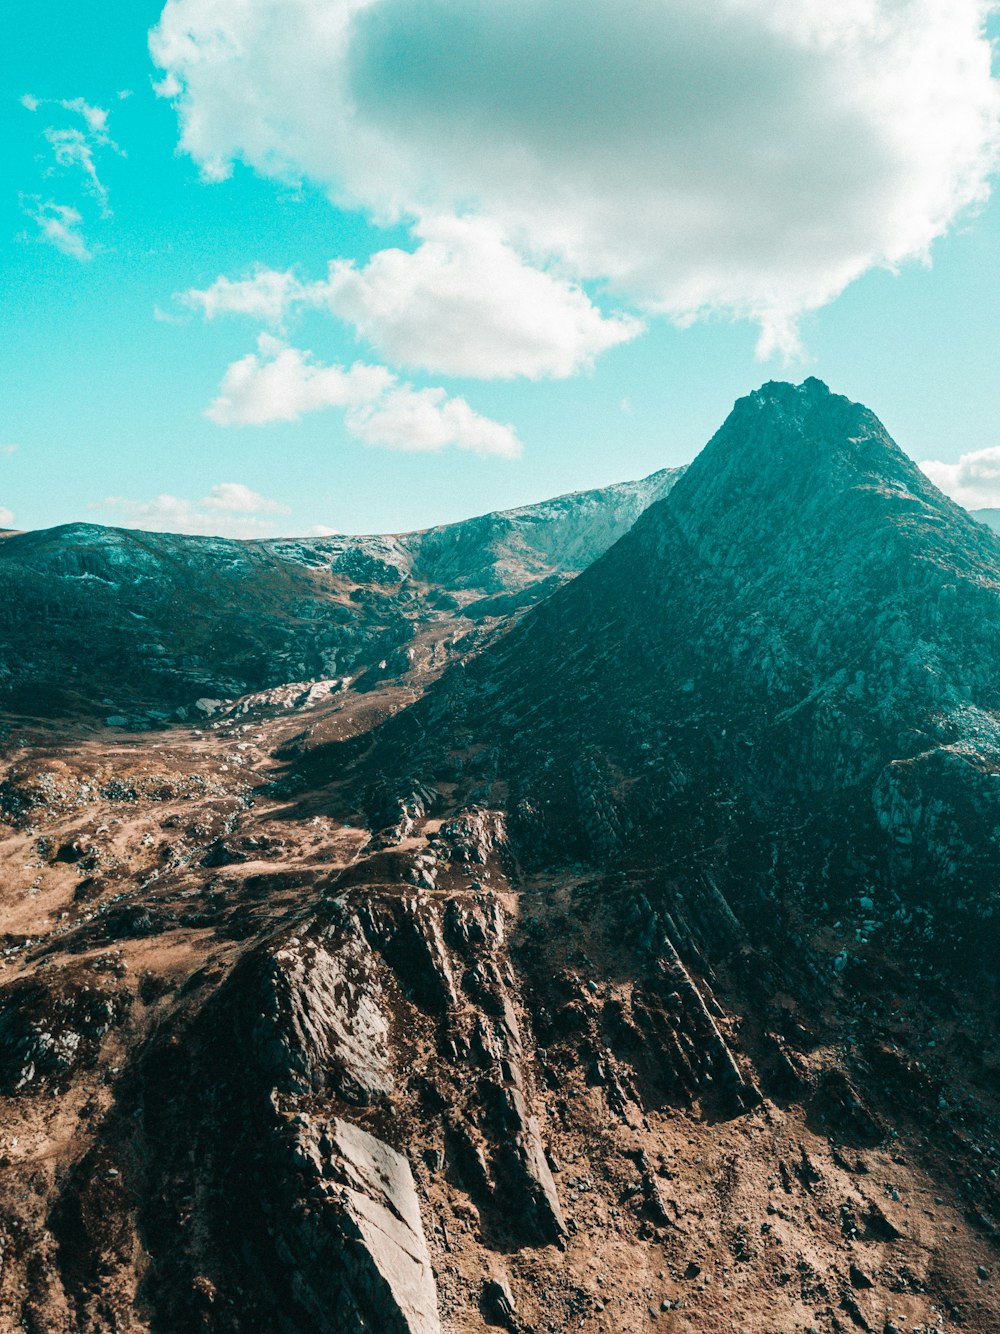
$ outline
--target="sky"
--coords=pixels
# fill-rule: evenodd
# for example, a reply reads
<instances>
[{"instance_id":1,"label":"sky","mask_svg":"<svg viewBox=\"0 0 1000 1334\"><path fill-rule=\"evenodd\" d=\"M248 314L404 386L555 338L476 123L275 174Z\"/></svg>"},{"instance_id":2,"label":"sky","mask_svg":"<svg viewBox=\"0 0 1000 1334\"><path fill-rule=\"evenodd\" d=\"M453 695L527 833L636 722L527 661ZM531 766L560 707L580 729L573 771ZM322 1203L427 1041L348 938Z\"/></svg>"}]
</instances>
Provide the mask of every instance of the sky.
<instances>
[{"instance_id":1,"label":"sky","mask_svg":"<svg viewBox=\"0 0 1000 1334\"><path fill-rule=\"evenodd\" d=\"M74 521L243 537L407 530L636 476L691 460L740 397L766 380L817 377L875 410L897 440L945 490L972 508L1000 505L1000 204L992 192L1000 147L996 9L971 0L635 0L263 0L135 0L123 7L78 0L39 0L8 13L0 79L0 527L36 528Z\"/></svg>"}]
</instances>

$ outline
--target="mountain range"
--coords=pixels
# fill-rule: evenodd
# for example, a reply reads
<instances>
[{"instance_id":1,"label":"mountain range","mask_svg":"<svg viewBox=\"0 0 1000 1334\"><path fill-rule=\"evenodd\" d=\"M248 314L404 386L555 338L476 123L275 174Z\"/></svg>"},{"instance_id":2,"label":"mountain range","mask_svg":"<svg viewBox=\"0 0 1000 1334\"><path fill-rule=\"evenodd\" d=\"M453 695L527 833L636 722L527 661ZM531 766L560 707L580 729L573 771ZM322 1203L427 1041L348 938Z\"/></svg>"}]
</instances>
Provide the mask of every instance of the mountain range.
<instances>
[{"instance_id":1,"label":"mountain range","mask_svg":"<svg viewBox=\"0 0 1000 1334\"><path fill-rule=\"evenodd\" d=\"M681 470L668 468L643 479L427 530L399 535L251 541L190 537L75 524L35 532L0 534L0 629L0 698L14 712L110 716L125 712L127 721L156 726L202 698L233 697L297 681L359 677L386 658L382 676L397 676L407 667L407 654L440 625L453 635L524 609L584 568L628 530L645 507L667 493Z\"/></svg>"},{"instance_id":2,"label":"mountain range","mask_svg":"<svg viewBox=\"0 0 1000 1334\"><path fill-rule=\"evenodd\" d=\"M1000 1036L997 1026L1000 804L1000 537L941 494L864 408L815 381L768 384L742 399L689 468L414 535L240 543L75 526L0 541L3 744L0 807L5 934L0 942L0 1321L31 1332L462 1334L483 1329L780 1333L1000 1331Z\"/></svg>"}]
</instances>

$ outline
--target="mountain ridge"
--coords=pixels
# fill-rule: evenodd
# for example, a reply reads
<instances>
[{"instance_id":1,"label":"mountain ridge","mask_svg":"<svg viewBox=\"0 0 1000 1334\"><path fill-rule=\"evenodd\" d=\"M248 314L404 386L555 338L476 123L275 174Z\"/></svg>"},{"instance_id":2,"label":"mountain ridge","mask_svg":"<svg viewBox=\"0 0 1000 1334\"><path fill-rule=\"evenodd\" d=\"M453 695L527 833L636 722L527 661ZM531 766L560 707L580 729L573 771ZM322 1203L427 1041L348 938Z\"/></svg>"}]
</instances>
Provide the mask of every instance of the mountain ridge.
<instances>
[{"instance_id":1,"label":"mountain ridge","mask_svg":"<svg viewBox=\"0 0 1000 1334\"><path fill-rule=\"evenodd\" d=\"M51 712L69 707L157 726L202 698L234 698L296 682L355 678L372 671L398 678L408 672L413 652L443 663L450 622L459 619L466 634L483 621L515 615L573 575L629 527L643 507L668 490L681 470L666 469L643 479L409 534L334 538L238 540L150 533L80 524L9 536L0 541L0 627L6 639L0 665L0 689L17 690L31 712L49 694Z\"/></svg>"},{"instance_id":2,"label":"mountain ridge","mask_svg":"<svg viewBox=\"0 0 1000 1334\"><path fill-rule=\"evenodd\" d=\"M469 1334L485 1325L519 1334L668 1334L966 1330L1000 1334L1000 1157L998 979L1000 544L914 473L873 414L813 383L769 385L739 403L685 476L601 556L530 605L457 636L435 662L422 638L403 678L371 670L334 694L306 684L155 733L19 720L0 774L0 835L6 932L0 950L0 1129L8 1162L0 1187L0 1318L42 1334L80 1334L111 1327L176 1334ZM504 563L519 539L478 524L443 549L459 618L482 597L512 596ZM347 582L368 600L387 586Z\"/></svg>"}]
</instances>

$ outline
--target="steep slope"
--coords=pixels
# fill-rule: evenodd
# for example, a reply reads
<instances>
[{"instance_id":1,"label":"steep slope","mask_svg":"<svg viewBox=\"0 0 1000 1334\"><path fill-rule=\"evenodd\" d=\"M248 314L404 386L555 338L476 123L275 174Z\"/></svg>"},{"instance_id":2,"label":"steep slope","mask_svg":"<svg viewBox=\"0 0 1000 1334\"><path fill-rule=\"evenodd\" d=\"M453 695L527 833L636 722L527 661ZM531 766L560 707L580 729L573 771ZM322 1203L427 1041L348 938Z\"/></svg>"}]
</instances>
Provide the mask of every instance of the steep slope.
<instances>
[{"instance_id":1,"label":"steep slope","mask_svg":"<svg viewBox=\"0 0 1000 1334\"><path fill-rule=\"evenodd\" d=\"M411 546L414 575L447 587L501 593L518 593L530 576L546 579L554 572L576 574L591 564L631 528L643 511L669 493L684 469L663 469L641 480L563 496L541 504L488 514L483 517L413 535Z\"/></svg>"},{"instance_id":2,"label":"steep slope","mask_svg":"<svg viewBox=\"0 0 1000 1334\"><path fill-rule=\"evenodd\" d=\"M646 479L418 533L395 536L247 542L135 532L81 524L5 537L0 544L0 681L8 706L35 716L78 708L156 725L179 708L190 710L198 698L229 698L294 682L357 676L383 662L382 677L407 671L415 651L435 666L445 661L438 628L458 622L453 633L466 633L485 618L515 614L587 565L626 531L645 506L667 493L680 471L667 469Z\"/></svg>"},{"instance_id":3,"label":"steep slope","mask_svg":"<svg viewBox=\"0 0 1000 1334\"><path fill-rule=\"evenodd\" d=\"M640 1103L694 1107L711 1120L766 1102L800 1107L825 1144L806 1153L826 1208L848 1210L849 1180L830 1190L828 1176L850 1146L892 1145L947 1197L957 1189L966 1223L988 1240L1000 1237L997 1082L997 840L1000 835L1000 734L997 717L1000 652L1000 543L928 482L869 411L811 382L768 386L743 401L675 489L601 560L480 655L452 668L420 704L386 724L363 763L367 812L384 845L411 838L441 807L472 802L462 819L505 813L509 854L537 891L521 901L526 941L521 967L540 1041L560 1087L590 1061L611 1113L637 1079ZM848 1270L860 1251L814 1235L811 1263L856 1326L893 1325L893 1251L879 1253L883 1279L855 1295ZM925 1237L939 1303L974 1329L999 1329L997 1312L963 1306L965 1242L952 1255ZM894 1220L895 1262L911 1268L916 1232ZM563 885L586 865L604 868L599 888ZM605 1009L589 1016L582 981L588 974ZM647 1032L673 1056L651 1070ZM668 998L658 1028L650 1029L650 996ZM304 756L303 773L321 774L326 756ZM839 1328L829 1311L817 1328Z\"/></svg>"},{"instance_id":4,"label":"steep slope","mask_svg":"<svg viewBox=\"0 0 1000 1334\"><path fill-rule=\"evenodd\" d=\"M769 793L781 804L869 788L892 760L926 769L975 765L998 746L996 665L1000 651L1000 542L940 493L891 441L874 415L808 380L804 386L770 385L740 403L667 500L651 508L630 534L571 586L561 591L486 653L451 672L416 710L430 739L466 727L474 746L490 739L480 765L529 792L543 789L561 837L581 826L566 803L567 768L595 745L630 776L627 805L666 800L689 767L726 788L726 799L759 802Z\"/></svg>"}]
</instances>

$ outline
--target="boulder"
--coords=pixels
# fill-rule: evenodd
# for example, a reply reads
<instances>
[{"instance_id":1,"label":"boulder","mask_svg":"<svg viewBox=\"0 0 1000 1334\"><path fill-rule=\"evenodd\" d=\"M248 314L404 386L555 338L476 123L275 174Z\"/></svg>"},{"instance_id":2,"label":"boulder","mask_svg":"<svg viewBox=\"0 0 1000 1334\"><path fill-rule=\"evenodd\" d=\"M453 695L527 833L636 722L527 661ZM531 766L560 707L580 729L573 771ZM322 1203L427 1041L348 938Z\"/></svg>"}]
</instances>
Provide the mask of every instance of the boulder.
<instances>
[{"instance_id":1,"label":"boulder","mask_svg":"<svg viewBox=\"0 0 1000 1334\"><path fill-rule=\"evenodd\" d=\"M355 1125L338 1119L327 1125L314 1118L300 1118L293 1149L299 1169L315 1179L308 1196L315 1207L285 1214L294 1224L285 1230L277 1243L292 1271L295 1297L325 1334L440 1334L437 1293L411 1169L405 1157Z\"/></svg>"}]
</instances>

